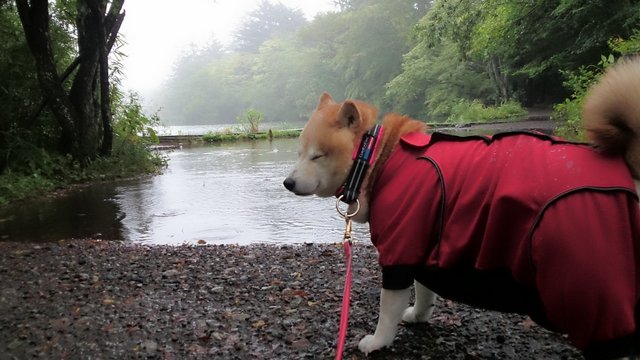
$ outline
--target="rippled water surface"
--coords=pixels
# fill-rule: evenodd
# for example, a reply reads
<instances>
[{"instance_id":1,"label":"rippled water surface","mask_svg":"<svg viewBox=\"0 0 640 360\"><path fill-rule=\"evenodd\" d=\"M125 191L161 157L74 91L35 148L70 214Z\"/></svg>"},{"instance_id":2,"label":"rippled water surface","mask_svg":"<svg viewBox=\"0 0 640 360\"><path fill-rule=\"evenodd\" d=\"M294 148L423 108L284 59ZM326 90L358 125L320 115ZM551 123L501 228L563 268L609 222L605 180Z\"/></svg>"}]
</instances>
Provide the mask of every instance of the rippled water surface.
<instances>
[{"instance_id":1,"label":"rippled water surface","mask_svg":"<svg viewBox=\"0 0 640 360\"><path fill-rule=\"evenodd\" d=\"M276 139L271 144L267 141L245 142L175 150L169 153L169 166L162 175L131 181L91 186L75 191L64 197L41 199L0 210L0 238L5 241L54 241L70 238L96 237L152 244L176 244L205 242L209 244L224 244L330 242L341 241L345 223L335 212L335 200L312 197L297 197L283 188L282 182L295 162L297 150L297 139ZM356 240L368 241L366 225L359 225L353 230Z\"/></svg>"}]
</instances>

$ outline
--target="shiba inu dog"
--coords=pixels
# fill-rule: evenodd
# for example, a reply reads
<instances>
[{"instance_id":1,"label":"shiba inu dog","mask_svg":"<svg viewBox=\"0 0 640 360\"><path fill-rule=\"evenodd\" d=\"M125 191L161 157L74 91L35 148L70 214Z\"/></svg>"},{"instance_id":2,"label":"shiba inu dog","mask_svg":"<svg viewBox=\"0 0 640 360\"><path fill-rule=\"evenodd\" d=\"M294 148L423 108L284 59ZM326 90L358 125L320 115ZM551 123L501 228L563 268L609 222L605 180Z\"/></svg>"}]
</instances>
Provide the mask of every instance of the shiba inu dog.
<instances>
[{"instance_id":1,"label":"shiba inu dog","mask_svg":"<svg viewBox=\"0 0 640 360\"><path fill-rule=\"evenodd\" d=\"M366 354L392 344L400 322L428 322L433 309L435 295L487 309L526 314L543 326L569 335L569 340L590 359L609 359L640 355L640 211L635 183L640 175L640 59L630 59L611 67L590 90L583 107L583 126L592 145L573 143L539 133L516 132L485 136L461 137L438 133L428 133L425 123L393 113L385 115L380 125L376 125L377 109L363 101L349 100L339 103L325 92L301 133L298 161L283 185L297 195L316 195L322 197L351 193L350 208L358 201L361 208L354 220L369 223L372 241L378 251L382 275L379 318L374 334L362 338L358 348ZM359 171L351 170L364 159L371 166ZM409 307L411 284L415 285L415 304Z\"/></svg>"}]
</instances>

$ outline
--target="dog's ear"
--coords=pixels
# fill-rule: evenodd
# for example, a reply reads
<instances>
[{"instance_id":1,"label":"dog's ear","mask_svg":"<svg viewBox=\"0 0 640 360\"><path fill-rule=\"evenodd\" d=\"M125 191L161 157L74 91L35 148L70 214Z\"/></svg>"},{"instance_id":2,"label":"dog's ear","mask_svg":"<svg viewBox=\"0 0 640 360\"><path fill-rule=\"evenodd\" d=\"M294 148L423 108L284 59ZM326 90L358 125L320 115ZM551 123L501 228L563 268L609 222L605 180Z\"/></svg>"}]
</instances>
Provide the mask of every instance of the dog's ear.
<instances>
[{"instance_id":1,"label":"dog's ear","mask_svg":"<svg viewBox=\"0 0 640 360\"><path fill-rule=\"evenodd\" d=\"M317 106L317 109L320 109L328 105L335 104L335 102L329 93L325 92L323 92L323 94L321 96Z\"/></svg>"},{"instance_id":2,"label":"dog's ear","mask_svg":"<svg viewBox=\"0 0 640 360\"><path fill-rule=\"evenodd\" d=\"M357 105L354 101L350 100L346 100L342 105L338 113L338 120L343 127L359 127L362 122L362 116L359 110Z\"/></svg>"}]
</instances>

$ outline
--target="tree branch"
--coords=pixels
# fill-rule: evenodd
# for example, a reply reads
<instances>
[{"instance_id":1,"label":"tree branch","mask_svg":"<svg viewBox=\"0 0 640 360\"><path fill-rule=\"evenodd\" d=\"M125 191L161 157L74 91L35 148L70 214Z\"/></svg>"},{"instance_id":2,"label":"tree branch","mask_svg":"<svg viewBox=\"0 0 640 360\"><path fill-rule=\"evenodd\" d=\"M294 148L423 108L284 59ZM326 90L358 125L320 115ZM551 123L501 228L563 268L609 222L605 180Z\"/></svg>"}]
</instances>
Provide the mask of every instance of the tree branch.
<instances>
[{"instance_id":1,"label":"tree branch","mask_svg":"<svg viewBox=\"0 0 640 360\"><path fill-rule=\"evenodd\" d=\"M107 33L109 34L107 45L107 54L110 53L114 45L121 26L124 20L125 12L113 14L111 13L115 11L119 11L122 7L124 0L121 0L113 2L108 15L106 16L110 19L105 19L105 28L109 29ZM27 120L27 128L31 128L35 123L37 119L48 103L48 97L44 95L44 97ZM60 82L62 85L77 68L81 61L81 57L77 56L70 65L69 64L60 77ZM114 7L114 6L117 2L120 6Z\"/></svg>"}]
</instances>

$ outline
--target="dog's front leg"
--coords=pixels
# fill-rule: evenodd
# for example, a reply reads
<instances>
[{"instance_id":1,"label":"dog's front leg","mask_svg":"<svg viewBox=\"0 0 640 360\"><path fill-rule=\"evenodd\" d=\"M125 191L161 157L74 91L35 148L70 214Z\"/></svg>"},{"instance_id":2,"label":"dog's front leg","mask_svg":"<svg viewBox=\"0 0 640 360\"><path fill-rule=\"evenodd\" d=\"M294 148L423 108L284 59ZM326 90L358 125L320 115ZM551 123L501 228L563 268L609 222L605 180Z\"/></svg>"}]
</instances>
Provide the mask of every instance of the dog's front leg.
<instances>
[{"instance_id":1,"label":"dog's front leg","mask_svg":"<svg viewBox=\"0 0 640 360\"><path fill-rule=\"evenodd\" d=\"M359 349L366 354L392 344L398 329L398 324L400 323L404 311L408 306L410 294L410 288L399 290L391 290L381 289L379 317L374 335L367 335L359 342Z\"/></svg>"}]
</instances>

